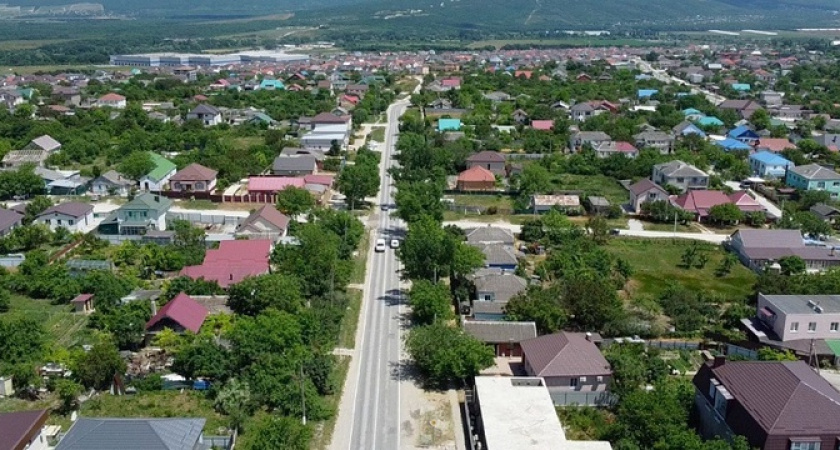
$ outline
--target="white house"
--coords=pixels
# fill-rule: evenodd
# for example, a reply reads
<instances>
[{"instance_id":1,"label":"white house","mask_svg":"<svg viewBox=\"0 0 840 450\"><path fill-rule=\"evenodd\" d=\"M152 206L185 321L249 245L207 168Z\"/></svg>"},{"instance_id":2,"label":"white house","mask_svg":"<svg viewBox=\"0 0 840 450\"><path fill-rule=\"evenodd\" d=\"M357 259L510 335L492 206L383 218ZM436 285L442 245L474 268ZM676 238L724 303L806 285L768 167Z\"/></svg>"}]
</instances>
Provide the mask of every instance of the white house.
<instances>
[{"instance_id":1,"label":"white house","mask_svg":"<svg viewBox=\"0 0 840 450\"><path fill-rule=\"evenodd\" d=\"M89 231L94 227L93 218L93 206L89 204L77 202L69 202L53 206L38 214L33 223L46 225L53 231L59 228L64 228L72 233L79 232L85 233Z\"/></svg>"},{"instance_id":2,"label":"white house","mask_svg":"<svg viewBox=\"0 0 840 450\"><path fill-rule=\"evenodd\" d=\"M111 169L110 171L103 173L92 181L91 186L91 193L95 195L106 196L112 195L123 196L127 196L134 182L121 174Z\"/></svg>"},{"instance_id":3,"label":"white house","mask_svg":"<svg viewBox=\"0 0 840 450\"><path fill-rule=\"evenodd\" d=\"M221 112L219 109L207 104L200 104L187 114L187 120L199 120L206 126L214 126L222 123L222 117Z\"/></svg>"},{"instance_id":4,"label":"white house","mask_svg":"<svg viewBox=\"0 0 840 450\"><path fill-rule=\"evenodd\" d=\"M161 191L165 189L170 179L177 171L176 165L162 156L153 152L149 152L151 159L156 167L150 172L142 177L138 180L140 188L147 191Z\"/></svg>"},{"instance_id":5,"label":"white house","mask_svg":"<svg viewBox=\"0 0 840 450\"><path fill-rule=\"evenodd\" d=\"M101 107L109 107L117 109L123 109L127 107L126 97L115 93L110 93L98 98L97 105Z\"/></svg>"}]
</instances>

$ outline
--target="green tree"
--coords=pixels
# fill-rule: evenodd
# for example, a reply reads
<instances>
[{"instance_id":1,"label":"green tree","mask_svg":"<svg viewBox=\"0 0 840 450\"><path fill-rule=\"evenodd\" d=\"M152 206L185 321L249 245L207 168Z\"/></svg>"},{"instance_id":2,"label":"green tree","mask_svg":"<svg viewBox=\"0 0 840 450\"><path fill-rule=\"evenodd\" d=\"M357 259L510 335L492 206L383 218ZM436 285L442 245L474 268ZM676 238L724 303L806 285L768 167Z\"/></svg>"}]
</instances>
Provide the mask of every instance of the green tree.
<instances>
[{"instance_id":1,"label":"green tree","mask_svg":"<svg viewBox=\"0 0 840 450\"><path fill-rule=\"evenodd\" d=\"M156 167L149 153L142 151L135 151L126 156L118 166L117 170L128 178L134 180L138 180L150 172Z\"/></svg>"},{"instance_id":2,"label":"green tree","mask_svg":"<svg viewBox=\"0 0 840 450\"><path fill-rule=\"evenodd\" d=\"M0 288L0 313L5 313L9 311L11 307L11 294L8 290L4 288Z\"/></svg>"},{"instance_id":3,"label":"green tree","mask_svg":"<svg viewBox=\"0 0 840 450\"><path fill-rule=\"evenodd\" d=\"M254 405L248 384L235 378L231 378L219 390L214 401L214 406L217 411L230 417L233 429L240 429L247 419L254 412Z\"/></svg>"},{"instance_id":4,"label":"green tree","mask_svg":"<svg viewBox=\"0 0 840 450\"><path fill-rule=\"evenodd\" d=\"M427 216L438 222L442 222L444 207L440 200L443 194L443 190L439 183L432 181L418 181L414 182L402 182L398 183L398 190L395 196L395 200L397 207L397 216L408 223L411 224L418 221Z\"/></svg>"},{"instance_id":5,"label":"green tree","mask_svg":"<svg viewBox=\"0 0 840 450\"><path fill-rule=\"evenodd\" d=\"M81 355L75 362L73 368L73 372L75 376L84 387L100 390L104 390L108 389L112 382L115 375L124 375L126 366L115 345L109 341L102 340L94 344L91 350Z\"/></svg>"},{"instance_id":6,"label":"green tree","mask_svg":"<svg viewBox=\"0 0 840 450\"><path fill-rule=\"evenodd\" d=\"M30 361L36 361L43 355L47 342L47 336L42 321L27 315L9 314L0 317L0 356L0 366L7 364L13 364Z\"/></svg>"},{"instance_id":7,"label":"green tree","mask_svg":"<svg viewBox=\"0 0 840 450\"><path fill-rule=\"evenodd\" d=\"M761 361L796 361L799 359L789 350L781 351L768 347L761 347L758 351L758 359Z\"/></svg>"},{"instance_id":8,"label":"green tree","mask_svg":"<svg viewBox=\"0 0 840 450\"><path fill-rule=\"evenodd\" d=\"M492 366L494 354L492 349L471 336L467 335L460 329L439 322L434 324L412 328L406 337L406 348L417 366L432 384L444 385L449 381L462 381L477 374L483 369Z\"/></svg>"},{"instance_id":9,"label":"green tree","mask_svg":"<svg viewBox=\"0 0 840 450\"><path fill-rule=\"evenodd\" d=\"M217 380L224 380L228 378L234 366L229 352L212 338L205 336L199 336L190 344L181 348L176 356L172 367L173 371L189 379L201 377Z\"/></svg>"},{"instance_id":10,"label":"green tree","mask_svg":"<svg viewBox=\"0 0 840 450\"><path fill-rule=\"evenodd\" d=\"M300 420L276 414L263 414L248 427L244 436L242 446L243 450L281 449L288 450L309 450L312 431L309 427L301 424Z\"/></svg>"},{"instance_id":11,"label":"green tree","mask_svg":"<svg viewBox=\"0 0 840 450\"><path fill-rule=\"evenodd\" d=\"M600 245L606 244L609 239L609 226L606 219L602 216L598 215L589 218L587 222L587 228L592 239Z\"/></svg>"},{"instance_id":12,"label":"green tree","mask_svg":"<svg viewBox=\"0 0 840 450\"><path fill-rule=\"evenodd\" d=\"M315 202L311 194L304 189L290 186L277 193L277 209L290 217L294 220L300 214L308 211L315 206Z\"/></svg>"},{"instance_id":13,"label":"green tree","mask_svg":"<svg viewBox=\"0 0 840 450\"><path fill-rule=\"evenodd\" d=\"M408 295L414 321L420 325L424 325L434 323L439 320L445 322L453 317L451 306L452 302L451 295L447 286L440 283L435 284L427 280L418 280L413 283Z\"/></svg>"},{"instance_id":14,"label":"green tree","mask_svg":"<svg viewBox=\"0 0 840 450\"><path fill-rule=\"evenodd\" d=\"M530 290L511 299L504 307L505 315L508 320L515 321L534 321L539 334L550 334L563 328L568 318L566 313L559 301L558 288L553 287L547 289L539 288Z\"/></svg>"},{"instance_id":15,"label":"green tree","mask_svg":"<svg viewBox=\"0 0 840 450\"><path fill-rule=\"evenodd\" d=\"M782 275L796 275L805 273L806 269L806 265L804 260L798 256L787 256L779 259L778 263L780 267Z\"/></svg>"},{"instance_id":16,"label":"green tree","mask_svg":"<svg viewBox=\"0 0 840 450\"><path fill-rule=\"evenodd\" d=\"M25 224L31 224L35 217L52 206L53 206L53 201L49 197L39 195L32 198L29 203L26 204L24 218L23 220Z\"/></svg>"},{"instance_id":17,"label":"green tree","mask_svg":"<svg viewBox=\"0 0 840 450\"><path fill-rule=\"evenodd\" d=\"M538 164L529 164L524 167L522 172L518 177L518 182L519 194L516 200L516 208L519 210L524 210L528 208L531 196L535 194L547 193L551 187L551 183L550 174L546 168Z\"/></svg>"},{"instance_id":18,"label":"green tree","mask_svg":"<svg viewBox=\"0 0 840 450\"><path fill-rule=\"evenodd\" d=\"M709 218L714 222L722 224L734 224L740 222L744 217L743 213L735 204L729 203L725 203L713 206L709 210Z\"/></svg>"},{"instance_id":19,"label":"green tree","mask_svg":"<svg viewBox=\"0 0 840 450\"><path fill-rule=\"evenodd\" d=\"M605 350L604 355L612 368L613 374L610 390L620 397L643 388L646 384L654 384L666 378L668 374L668 368L657 350L653 348L647 348L644 344L624 343L611 345Z\"/></svg>"},{"instance_id":20,"label":"green tree","mask_svg":"<svg viewBox=\"0 0 840 450\"><path fill-rule=\"evenodd\" d=\"M279 273L295 274L301 281L301 289L305 297L320 296L343 289L349 281L352 268L352 262L342 258L342 246L341 237L337 235L318 222L302 224L296 227L293 234L299 241L299 245L277 245L270 259Z\"/></svg>"},{"instance_id":21,"label":"green tree","mask_svg":"<svg viewBox=\"0 0 840 450\"><path fill-rule=\"evenodd\" d=\"M441 226L439 222L428 216L422 216L415 223L410 223L408 232L404 241L398 250L398 254L404 266L403 276L410 279L422 279L436 281L448 273L454 241Z\"/></svg>"},{"instance_id":22,"label":"green tree","mask_svg":"<svg viewBox=\"0 0 840 450\"><path fill-rule=\"evenodd\" d=\"M60 413L65 415L68 414L76 408L78 404L78 397L82 392L82 386L74 381L67 379L57 379L54 383L53 390L58 397L61 403L59 410Z\"/></svg>"},{"instance_id":23,"label":"green tree","mask_svg":"<svg viewBox=\"0 0 840 450\"><path fill-rule=\"evenodd\" d=\"M233 311L238 314L254 316L268 308L273 308L295 314L303 308L304 302L299 280L293 276L276 273L253 277L249 277L229 288L229 295L228 304Z\"/></svg>"}]
</instances>

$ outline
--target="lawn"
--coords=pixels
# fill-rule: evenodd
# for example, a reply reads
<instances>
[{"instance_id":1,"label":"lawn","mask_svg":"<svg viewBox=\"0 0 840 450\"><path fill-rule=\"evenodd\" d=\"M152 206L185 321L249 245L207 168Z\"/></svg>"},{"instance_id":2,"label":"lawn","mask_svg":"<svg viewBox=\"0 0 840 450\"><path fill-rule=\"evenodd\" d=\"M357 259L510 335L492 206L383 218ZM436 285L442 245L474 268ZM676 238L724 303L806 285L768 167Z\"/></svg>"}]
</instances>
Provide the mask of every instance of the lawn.
<instances>
[{"instance_id":1,"label":"lawn","mask_svg":"<svg viewBox=\"0 0 840 450\"><path fill-rule=\"evenodd\" d=\"M355 340L362 300L362 293L360 290L350 289L347 294L349 298L349 302L344 314L339 332L338 347L352 349L355 345Z\"/></svg>"},{"instance_id":2,"label":"lawn","mask_svg":"<svg viewBox=\"0 0 840 450\"><path fill-rule=\"evenodd\" d=\"M644 220L639 220L644 225L644 230L649 231L658 231L673 232L675 231L673 223L655 222ZM678 223L676 229L677 232L690 232L695 233L700 231L700 230L689 225Z\"/></svg>"},{"instance_id":3,"label":"lawn","mask_svg":"<svg viewBox=\"0 0 840 450\"><path fill-rule=\"evenodd\" d=\"M622 204L629 201L629 192L614 179L601 175L584 175L562 174L552 177L553 188L558 191L583 191L584 197L593 196L603 196L613 204Z\"/></svg>"},{"instance_id":4,"label":"lawn","mask_svg":"<svg viewBox=\"0 0 840 450\"><path fill-rule=\"evenodd\" d=\"M176 206L184 209L195 210L211 210L218 209L219 204L213 202L209 200L199 199L201 200L192 200L176 201Z\"/></svg>"},{"instance_id":5,"label":"lawn","mask_svg":"<svg viewBox=\"0 0 840 450\"><path fill-rule=\"evenodd\" d=\"M507 196L499 195L453 195L447 197L453 199L455 205L462 206L495 207L500 210L513 210L513 199Z\"/></svg>"},{"instance_id":6,"label":"lawn","mask_svg":"<svg viewBox=\"0 0 840 450\"><path fill-rule=\"evenodd\" d=\"M384 142L385 138L385 133L386 129L382 126L371 127L371 132L369 136L370 139L377 142Z\"/></svg>"},{"instance_id":7,"label":"lawn","mask_svg":"<svg viewBox=\"0 0 840 450\"><path fill-rule=\"evenodd\" d=\"M361 237L354 261L353 271L351 276L350 283L355 284L360 284L364 283L367 266L366 267L367 262L368 252L370 244L370 232L365 232Z\"/></svg>"},{"instance_id":8,"label":"lawn","mask_svg":"<svg viewBox=\"0 0 840 450\"><path fill-rule=\"evenodd\" d=\"M10 305L10 311L24 314L29 317L35 318L44 325L45 330L50 333L58 344L67 347L86 343L85 338L90 335L90 330L86 327L88 318L84 315L72 313L73 309L71 305L54 305L46 300L35 300L24 296L12 295Z\"/></svg>"},{"instance_id":9,"label":"lawn","mask_svg":"<svg viewBox=\"0 0 840 450\"><path fill-rule=\"evenodd\" d=\"M757 276L753 272L740 264L736 264L728 275L721 277L715 276L715 271L725 254L721 247L710 244L696 243L710 258L704 268L700 269L695 268L687 269L680 267L682 255L686 249L696 244L692 241L663 239L652 240L648 239L612 239L607 247L609 252L626 260L632 267L634 272L630 284L634 294L657 296L665 290L669 283L678 283L689 289L722 295L726 300L740 300L750 295Z\"/></svg>"},{"instance_id":10,"label":"lawn","mask_svg":"<svg viewBox=\"0 0 840 450\"><path fill-rule=\"evenodd\" d=\"M126 396L115 396L104 394L84 403L81 408L80 415L88 417L142 417L157 418L180 417L198 417L207 419L204 429L205 434L215 435L220 428L227 428L230 424L228 419L214 410L212 401L208 399L204 393L193 391L159 391Z\"/></svg>"}]
</instances>

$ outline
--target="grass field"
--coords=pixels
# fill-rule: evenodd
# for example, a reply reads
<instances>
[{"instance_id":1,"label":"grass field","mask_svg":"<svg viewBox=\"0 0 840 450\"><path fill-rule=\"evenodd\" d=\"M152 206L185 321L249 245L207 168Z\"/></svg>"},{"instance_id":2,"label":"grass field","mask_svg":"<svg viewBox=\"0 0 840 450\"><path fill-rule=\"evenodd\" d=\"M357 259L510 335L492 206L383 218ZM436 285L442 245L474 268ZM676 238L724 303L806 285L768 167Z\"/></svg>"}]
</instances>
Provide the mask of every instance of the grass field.
<instances>
[{"instance_id":1,"label":"grass field","mask_svg":"<svg viewBox=\"0 0 840 450\"><path fill-rule=\"evenodd\" d=\"M657 296L665 290L669 283L678 283L691 290L700 291L722 295L726 300L740 300L750 295L757 276L741 264L736 264L729 275L717 277L714 272L726 253L719 247L709 244L698 244L699 248L703 249L710 259L703 269L685 269L680 267L681 257L685 250L695 244L691 241L660 239L654 240L621 238L611 240L607 248L609 252L626 260L632 267L634 271L630 284L631 293Z\"/></svg>"},{"instance_id":2,"label":"grass field","mask_svg":"<svg viewBox=\"0 0 840 450\"><path fill-rule=\"evenodd\" d=\"M359 314L361 309L362 297L362 291L353 289L348 291L349 302L342 321L338 341L338 347L351 349L355 347L355 341L356 331L358 327Z\"/></svg>"},{"instance_id":3,"label":"grass field","mask_svg":"<svg viewBox=\"0 0 840 450\"><path fill-rule=\"evenodd\" d=\"M87 327L87 316L73 313L71 305L54 305L46 300L34 300L23 296L11 295L11 313L20 313L36 319L43 324L46 331L51 334L59 345L66 347L86 343L85 338L91 333Z\"/></svg>"},{"instance_id":4,"label":"grass field","mask_svg":"<svg viewBox=\"0 0 840 450\"><path fill-rule=\"evenodd\" d=\"M314 450L324 450L329 446L334 430L337 419L339 403L343 392L344 383L349 369L350 362L349 358L344 357L339 359L332 374L336 387L334 394L325 397L326 405L334 411L333 417L317 425L309 447Z\"/></svg>"},{"instance_id":5,"label":"grass field","mask_svg":"<svg viewBox=\"0 0 840 450\"><path fill-rule=\"evenodd\" d=\"M81 408L80 415L90 417L147 417L156 418L179 417L198 417L207 419L204 429L205 434L215 435L219 428L227 428L230 424L228 419L214 410L212 401L206 398L204 393L193 391L160 391L127 396L112 396L107 394L101 395L84 403Z\"/></svg>"},{"instance_id":6,"label":"grass field","mask_svg":"<svg viewBox=\"0 0 840 450\"><path fill-rule=\"evenodd\" d=\"M371 133L369 134L369 138L374 141L379 142L384 142L385 138L385 126L377 126L371 128Z\"/></svg>"},{"instance_id":7,"label":"grass field","mask_svg":"<svg viewBox=\"0 0 840 450\"><path fill-rule=\"evenodd\" d=\"M181 208L187 209L202 210L209 210L218 209L219 204L213 202L209 200L185 200L183 201L176 201L175 205Z\"/></svg>"},{"instance_id":8,"label":"grass field","mask_svg":"<svg viewBox=\"0 0 840 450\"><path fill-rule=\"evenodd\" d=\"M657 231L674 232L674 223L662 223L643 220L640 220L644 226L644 230L649 231ZM698 232L699 230L689 225L682 224L678 223L676 229L677 232Z\"/></svg>"},{"instance_id":9,"label":"grass field","mask_svg":"<svg viewBox=\"0 0 840 450\"><path fill-rule=\"evenodd\" d=\"M453 195L448 197L453 199L455 205L464 206L495 207L499 209L513 209L513 199L507 196L501 195Z\"/></svg>"},{"instance_id":10,"label":"grass field","mask_svg":"<svg viewBox=\"0 0 840 450\"><path fill-rule=\"evenodd\" d=\"M568 191L580 191L584 192L585 196L603 196L613 204L622 204L629 201L629 194L627 190L618 183L615 179L601 175L584 175L562 174L553 177L552 182L555 190Z\"/></svg>"},{"instance_id":11,"label":"grass field","mask_svg":"<svg viewBox=\"0 0 840 450\"><path fill-rule=\"evenodd\" d=\"M359 244L358 253L354 260L353 272L351 276L350 283L357 284L362 284L365 280L366 267L369 247L370 245L370 234L366 231L362 236Z\"/></svg>"},{"instance_id":12,"label":"grass field","mask_svg":"<svg viewBox=\"0 0 840 450\"><path fill-rule=\"evenodd\" d=\"M114 69L109 66L81 65L45 65L43 66L0 66L0 73L5 75L15 73L25 75L42 72L66 72L83 70ZM123 70L131 70L127 67L124 67Z\"/></svg>"},{"instance_id":13,"label":"grass field","mask_svg":"<svg viewBox=\"0 0 840 450\"><path fill-rule=\"evenodd\" d=\"M47 45L69 41L65 39L55 39L53 40L16 40L0 41L0 50L6 51L15 50L22 50L35 49Z\"/></svg>"}]
</instances>

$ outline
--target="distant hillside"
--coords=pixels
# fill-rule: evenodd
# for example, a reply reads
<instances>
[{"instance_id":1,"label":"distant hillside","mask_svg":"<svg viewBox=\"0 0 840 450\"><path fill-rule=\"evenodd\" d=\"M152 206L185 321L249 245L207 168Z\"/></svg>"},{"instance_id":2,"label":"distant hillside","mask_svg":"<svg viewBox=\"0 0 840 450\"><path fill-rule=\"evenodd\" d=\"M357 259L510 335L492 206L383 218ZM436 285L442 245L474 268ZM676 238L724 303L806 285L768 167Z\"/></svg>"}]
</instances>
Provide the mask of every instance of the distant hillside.
<instances>
[{"instance_id":1,"label":"distant hillside","mask_svg":"<svg viewBox=\"0 0 840 450\"><path fill-rule=\"evenodd\" d=\"M90 2L102 4L107 12L142 16L175 17L205 16L256 15L268 15L286 11L293 11L329 7L338 7L359 2L360 0L237 0L85 0ZM1 0L11 6L45 6L69 4L79 0Z\"/></svg>"},{"instance_id":2,"label":"distant hillside","mask_svg":"<svg viewBox=\"0 0 840 450\"><path fill-rule=\"evenodd\" d=\"M681 30L722 28L726 29L753 28L783 28L840 25L840 17L835 10L840 10L840 2L835 0L552 0L369 0L361 4L349 7L331 8L332 14L320 14L319 19L339 17L338 23L347 24L355 21L369 26L379 22L387 28L420 27L432 32L437 27L452 27L464 29L512 31L522 29L613 29L640 28Z\"/></svg>"}]
</instances>

